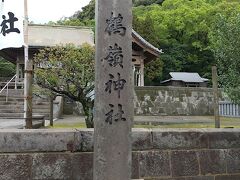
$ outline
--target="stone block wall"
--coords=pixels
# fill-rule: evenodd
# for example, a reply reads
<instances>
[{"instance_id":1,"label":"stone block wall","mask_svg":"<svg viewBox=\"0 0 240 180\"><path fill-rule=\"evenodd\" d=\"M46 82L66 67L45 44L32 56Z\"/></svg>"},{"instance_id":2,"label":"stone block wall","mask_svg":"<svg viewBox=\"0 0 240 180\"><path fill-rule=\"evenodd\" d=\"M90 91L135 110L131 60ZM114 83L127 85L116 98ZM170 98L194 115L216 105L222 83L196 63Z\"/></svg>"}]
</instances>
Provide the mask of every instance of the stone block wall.
<instances>
[{"instance_id":1,"label":"stone block wall","mask_svg":"<svg viewBox=\"0 0 240 180\"><path fill-rule=\"evenodd\" d=\"M213 102L213 94L211 88L204 88L174 87L170 87L158 86L156 87L135 87L135 94L134 101L135 115L167 115L171 116L178 115L192 115L192 116L196 115L200 116L209 115L214 115ZM220 93L220 100L223 100L222 93Z\"/></svg>"},{"instance_id":2,"label":"stone block wall","mask_svg":"<svg viewBox=\"0 0 240 180\"><path fill-rule=\"evenodd\" d=\"M132 176L134 179L157 180L240 180L240 129L148 129L134 129L132 139ZM7 180L33 180L46 180L92 180L93 164L93 130L75 129L77 130L1 130L0 135L0 179Z\"/></svg>"}]
</instances>

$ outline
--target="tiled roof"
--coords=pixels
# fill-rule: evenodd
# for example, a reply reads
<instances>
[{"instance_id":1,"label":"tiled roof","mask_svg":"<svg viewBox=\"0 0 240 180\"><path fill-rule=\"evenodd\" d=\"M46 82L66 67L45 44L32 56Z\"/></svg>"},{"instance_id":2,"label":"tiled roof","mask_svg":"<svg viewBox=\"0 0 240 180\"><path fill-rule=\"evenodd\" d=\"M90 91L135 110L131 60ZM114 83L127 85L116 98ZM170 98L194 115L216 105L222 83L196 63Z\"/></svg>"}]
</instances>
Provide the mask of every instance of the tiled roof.
<instances>
[{"instance_id":1,"label":"tiled roof","mask_svg":"<svg viewBox=\"0 0 240 180\"><path fill-rule=\"evenodd\" d=\"M132 30L132 36L140 41L142 45L146 46L148 48L153 51L157 54L160 55L162 52L163 51L157 48L147 41L142 37L134 30Z\"/></svg>"}]
</instances>

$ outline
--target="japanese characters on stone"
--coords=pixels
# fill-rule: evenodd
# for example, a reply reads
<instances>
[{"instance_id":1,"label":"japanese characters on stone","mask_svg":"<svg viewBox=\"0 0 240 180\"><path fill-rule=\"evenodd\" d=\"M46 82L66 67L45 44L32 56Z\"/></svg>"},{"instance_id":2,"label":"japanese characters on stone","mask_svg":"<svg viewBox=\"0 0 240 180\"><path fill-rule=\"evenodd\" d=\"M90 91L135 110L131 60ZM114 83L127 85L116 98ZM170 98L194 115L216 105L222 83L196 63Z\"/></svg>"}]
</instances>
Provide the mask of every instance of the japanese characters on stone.
<instances>
[{"instance_id":1,"label":"japanese characters on stone","mask_svg":"<svg viewBox=\"0 0 240 180\"><path fill-rule=\"evenodd\" d=\"M124 58L123 54L122 49L120 46L119 47L117 43L115 43L114 46L109 46L108 51L109 54L108 54L106 58L103 59L106 60L109 64L111 66L116 67L118 64L122 69L123 67L123 56Z\"/></svg>"},{"instance_id":2,"label":"japanese characters on stone","mask_svg":"<svg viewBox=\"0 0 240 180\"><path fill-rule=\"evenodd\" d=\"M105 84L106 86L105 91L109 93L110 95L112 91L113 88L113 90L118 92L118 98L120 98L121 89L122 91L124 88L124 84L125 86L126 81L125 79L121 79L120 74L121 73L117 73L118 77L117 76L117 80L114 80L115 77L113 76L115 75L109 74L109 81L106 83Z\"/></svg>"},{"instance_id":3,"label":"japanese characters on stone","mask_svg":"<svg viewBox=\"0 0 240 180\"><path fill-rule=\"evenodd\" d=\"M126 121L126 118L123 117L124 111L122 109L122 105L120 104L118 104L118 111L115 115L114 112L115 111L111 108L114 108L114 105L113 104L109 104L109 106L111 109L106 115L107 117L105 121L111 125L113 122L113 121L117 122L118 121Z\"/></svg>"},{"instance_id":4,"label":"japanese characters on stone","mask_svg":"<svg viewBox=\"0 0 240 180\"><path fill-rule=\"evenodd\" d=\"M111 16L110 18L106 20L107 26L105 31L108 32L109 35L112 35L112 33L115 34L121 34L119 35L124 36L126 32L126 27L125 27L122 25L123 17L119 12L118 16L114 16L113 12L112 11Z\"/></svg>"},{"instance_id":5,"label":"japanese characters on stone","mask_svg":"<svg viewBox=\"0 0 240 180\"><path fill-rule=\"evenodd\" d=\"M118 72L117 69L119 66L122 70L124 68L123 63L124 59L123 50L121 46L121 45L116 42L114 45L110 45L107 52L106 57L103 59L110 67L115 69L116 74L109 74L109 78L107 82L105 84L105 92L109 94L114 94L115 91L119 100L121 97L121 92L124 88L127 81L123 78L122 77L121 72ZM105 32L110 36L116 36L120 35L120 37L121 37L125 36L126 32L126 26L125 28L122 22L124 17L119 13L115 17L113 11L110 16L106 21L106 27ZM111 125L115 122L122 121L126 121L126 119L124 115L123 105L119 103L115 102L111 103L113 104L109 104L109 110L105 115L106 117L105 122ZM117 112L115 112L116 110L117 108Z\"/></svg>"}]
</instances>

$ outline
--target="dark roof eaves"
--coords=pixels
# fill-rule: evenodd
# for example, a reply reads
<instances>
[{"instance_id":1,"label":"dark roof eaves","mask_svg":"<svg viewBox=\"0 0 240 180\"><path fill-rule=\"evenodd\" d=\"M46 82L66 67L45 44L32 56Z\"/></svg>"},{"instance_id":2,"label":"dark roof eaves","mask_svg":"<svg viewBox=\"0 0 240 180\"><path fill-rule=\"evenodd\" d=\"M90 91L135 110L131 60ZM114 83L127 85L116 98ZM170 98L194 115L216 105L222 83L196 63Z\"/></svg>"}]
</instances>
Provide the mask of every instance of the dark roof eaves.
<instances>
[{"instance_id":1,"label":"dark roof eaves","mask_svg":"<svg viewBox=\"0 0 240 180\"><path fill-rule=\"evenodd\" d=\"M141 44L145 46L151 50L158 55L158 58L162 52L162 50L160 50L147 41L140 35L134 30L132 28L132 36L138 39L141 43Z\"/></svg>"}]
</instances>

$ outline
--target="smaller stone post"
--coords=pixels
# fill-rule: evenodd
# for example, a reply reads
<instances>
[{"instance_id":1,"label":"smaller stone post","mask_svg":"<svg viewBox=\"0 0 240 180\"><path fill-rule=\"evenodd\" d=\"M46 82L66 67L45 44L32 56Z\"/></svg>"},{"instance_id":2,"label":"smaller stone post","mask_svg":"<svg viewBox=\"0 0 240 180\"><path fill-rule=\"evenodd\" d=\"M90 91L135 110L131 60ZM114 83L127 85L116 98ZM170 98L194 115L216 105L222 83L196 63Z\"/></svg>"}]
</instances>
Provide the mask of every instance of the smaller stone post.
<instances>
[{"instance_id":1,"label":"smaller stone post","mask_svg":"<svg viewBox=\"0 0 240 180\"><path fill-rule=\"evenodd\" d=\"M212 85L213 90L214 104L214 108L215 124L215 128L220 128L220 124L219 109L219 99L218 84L217 72L217 68L216 66L212 66L212 81L213 87Z\"/></svg>"},{"instance_id":2,"label":"smaller stone post","mask_svg":"<svg viewBox=\"0 0 240 180\"><path fill-rule=\"evenodd\" d=\"M53 99L54 99L52 95L49 96L50 101L49 106L50 104L50 112L49 116L50 122L50 126L53 126Z\"/></svg>"}]
</instances>

